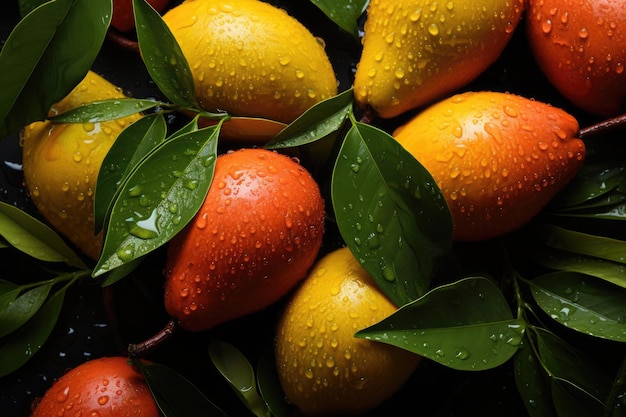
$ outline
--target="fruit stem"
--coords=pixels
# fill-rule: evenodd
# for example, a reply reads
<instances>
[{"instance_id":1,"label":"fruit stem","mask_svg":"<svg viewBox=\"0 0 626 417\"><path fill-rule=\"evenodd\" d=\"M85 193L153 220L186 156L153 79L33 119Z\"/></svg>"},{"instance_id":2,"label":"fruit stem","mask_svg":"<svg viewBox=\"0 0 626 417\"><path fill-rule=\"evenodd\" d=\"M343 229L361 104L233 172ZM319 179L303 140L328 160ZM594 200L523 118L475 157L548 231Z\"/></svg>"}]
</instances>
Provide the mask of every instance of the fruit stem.
<instances>
[{"instance_id":1,"label":"fruit stem","mask_svg":"<svg viewBox=\"0 0 626 417\"><path fill-rule=\"evenodd\" d=\"M128 50L139 53L139 46L137 41L129 38L120 33L114 29L110 28L107 32L106 37L111 41L117 45Z\"/></svg>"},{"instance_id":2,"label":"fruit stem","mask_svg":"<svg viewBox=\"0 0 626 417\"><path fill-rule=\"evenodd\" d=\"M624 114L619 116L612 118L607 119L587 127L580 129L579 135L582 140L590 136L593 136L601 133L605 133L623 128L626 128L626 114Z\"/></svg>"},{"instance_id":3,"label":"fruit stem","mask_svg":"<svg viewBox=\"0 0 626 417\"><path fill-rule=\"evenodd\" d=\"M129 344L127 350L130 357L141 357L152 351L164 343L175 332L178 327L178 321L174 319L170 319L164 328L154 335L145 341L134 344Z\"/></svg>"}]
</instances>

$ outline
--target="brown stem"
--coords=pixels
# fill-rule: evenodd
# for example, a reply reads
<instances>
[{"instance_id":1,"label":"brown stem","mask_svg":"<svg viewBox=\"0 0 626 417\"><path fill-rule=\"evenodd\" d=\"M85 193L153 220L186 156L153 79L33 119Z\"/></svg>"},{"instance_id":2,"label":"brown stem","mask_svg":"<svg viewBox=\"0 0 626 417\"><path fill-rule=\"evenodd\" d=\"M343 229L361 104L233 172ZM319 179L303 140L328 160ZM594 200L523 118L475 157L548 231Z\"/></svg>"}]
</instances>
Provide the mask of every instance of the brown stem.
<instances>
[{"instance_id":1,"label":"brown stem","mask_svg":"<svg viewBox=\"0 0 626 417\"><path fill-rule=\"evenodd\" d=\"M619 129L626 128L626 114L624 114L613 118L607 119L593 125L580 129L579 135L581 139L582 139L599 134L614 131Z\"/></svg>"},{"instance_id":2,"label":"brown stem","mask_svg":"<svg viewBox=\"0 0 626 417\"><path fill-rule=\"evenodd\" d=\"M106 37L111 41L117 45L125 49L135 52L139 53L139 46L137 41L126 36L115 30L110 28L107 32Z\"/></svg>"},{"instance_id":3,"label":"brown stem","mask_svg":"<svg viewBox=\"0 0 626 417\"><path fill-rule=\"evenodd\" d=\"M161 345L170 338L171 335L175 332L178 327L178 322L174 319L170 319L170 320L163 329L145 341L134 344L129 344L127 350L130 357L139 357L144 356Z\"/></svg>"},{"instance_id":4,"label":"brown stem","mask_svg":"<svg viewBox=\"0 0 626 417\"><path fill-rule=\"evenodd\" d=\"M359 121L362 123L367 124L372 124L374 120L375 120L377 115L375 111L370 107L367 107Z\"/></svg>"}]
</instances>

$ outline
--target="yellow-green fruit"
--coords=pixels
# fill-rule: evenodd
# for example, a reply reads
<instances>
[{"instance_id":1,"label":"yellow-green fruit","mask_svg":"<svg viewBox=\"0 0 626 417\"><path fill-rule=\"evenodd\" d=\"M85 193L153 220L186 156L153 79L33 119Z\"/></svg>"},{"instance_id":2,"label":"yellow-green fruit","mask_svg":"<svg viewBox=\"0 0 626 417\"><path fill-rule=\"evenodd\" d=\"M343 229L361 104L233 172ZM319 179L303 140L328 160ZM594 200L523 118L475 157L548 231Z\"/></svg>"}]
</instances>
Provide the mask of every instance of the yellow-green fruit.
<instances>
[{"instance_id":1,"label":"yellow-green fruit","mask_svg":"<svg viewBox=\"0 0 626 417\"><path fill-rule=\"evenodd\" d=\"M376 407L398 390L417 367L421 357L410 352L390 345L354 337L354 333L378 322L395 312L397 308L378 288L372 279L354 257L348 248L342 248L327 254L314 266L309 275L291 298L278 324L275 349L277 369L282 387L288 400L292 403L305 415L345 415L362 413Z\"/></svg>"},{"instance_id":2,"label":"yellow-green fruit","mask_svg":"<svg viewBox=\"0 0 626 417\"><path fill-rule=\"evenodd\" d=\"M50 121L35 122L25 127L22 132L23 158L23 169L26 187L37 209L50 224L89 257L97 259L101 249L102 235L94 233L93 197L98 173L105 156L117 137L124 128L139 118L139 113L125 118L105 122L87 123L54 123ZM121 90L91 70L82 81L61 101L52 106L49 115L55 115L77 107L83 104L99 100L124 97Z\"/></svg>"},{"instance_id":3,"label":"yellow-green fruit","mask_svg":"<svg viewBox=\"0 0 626 417\"><path fill-rule=\"evenodd\" d=\"M292 121L314 104L337 94L337 83L335 74L321 41L313 36L309 30L283 10L259 0L187 0L167 12L163 18L182 49L183 54L189 63L195 83L196 94L199 105L208 111L225 110L235 116L250 116L266 118L286 123Z\"/></svg>"},{"instance_id":4,"label":"yellow-green fruit","mask_svg":"<svg viewBox=\"0 0 626 417\"><path fill-rule=\"evenodd\" d=\"M370 108L382 118L391 118L428 103L469 83L497 59L509 41L520 20L525 4L525 0L453 0L438 2L422 0L372 0L367 7L367 19L364 27L363 50L355 76L354 87L355 99L362 108Z\"/></svg>"}]
</instances>

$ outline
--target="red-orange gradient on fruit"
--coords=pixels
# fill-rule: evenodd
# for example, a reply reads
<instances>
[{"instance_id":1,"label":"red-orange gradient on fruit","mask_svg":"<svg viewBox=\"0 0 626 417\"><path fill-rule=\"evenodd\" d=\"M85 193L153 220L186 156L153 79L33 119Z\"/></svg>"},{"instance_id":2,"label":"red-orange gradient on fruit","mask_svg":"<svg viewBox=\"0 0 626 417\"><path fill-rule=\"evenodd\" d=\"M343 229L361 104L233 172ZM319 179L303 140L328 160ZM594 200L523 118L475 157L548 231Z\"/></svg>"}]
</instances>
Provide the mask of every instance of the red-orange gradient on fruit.
<instances>
[{"instance_id":1,"label":"red-orange gradient on fruit","mask_svg":"<svg viewBox=\"0 0 626 417\"><path fill-rule=\"evenodd\" d=\"M170 242L166 262L165 306L168 313L179 321L182 327L192 331L205 330L227 321L262 309L279 299L304 277L316 258L322 243L325 217L324 202L317 184L308 171L295 160L276 152L259 149L241 149L218 157L212 182L206 200L193 221Z\"/></svg>"},{"instance_id":2,"label":"red-orange gradient on fruit","mask_svg":"<svg viewBox=\"0 0 626 417\"><path fill-rule=\"evenodd\" d=\"M69 371L58 379L34 407L31 417L81 416L89 417L93 416L104 417L157 417L161 415L141 372L130 365L126 357L104 357L86 362Z\"/></svg>"},{"instance_id":3,"label":"red-orange gradient on fruit","mask_svg":"<svg viewBox=\"0 0 626 417\"><path fill-rule=\"evenodd\" d=\"M578 107L594 114L606 117L617 116L625 111L626 83L626 3L622 0L530 0L526 21L528 39L538 65L560 93Z\"/></svg>"}]
</instances>

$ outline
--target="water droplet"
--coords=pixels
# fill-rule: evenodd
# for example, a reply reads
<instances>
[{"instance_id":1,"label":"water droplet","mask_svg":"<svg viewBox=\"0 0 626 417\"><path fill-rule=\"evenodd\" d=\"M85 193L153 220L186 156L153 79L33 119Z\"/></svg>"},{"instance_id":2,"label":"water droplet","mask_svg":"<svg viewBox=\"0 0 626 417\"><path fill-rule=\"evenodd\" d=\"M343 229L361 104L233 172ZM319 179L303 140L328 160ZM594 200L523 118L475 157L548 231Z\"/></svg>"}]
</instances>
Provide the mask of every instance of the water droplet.
<instances>
[{"instance_id":1,"label":"water droplet","mask_svg":"<svg viewBox=\"0 0 626 417\"><path fill-rule=\"evenodd\" d=\"M107 404L109 400L109 396L105 395L98 397L97 401L99 405L103 406Z\"/></svg>"},{"instance_id":2,"label":"water droplet","mask_svg":"<svg viewBox=\"0 0 626 417\"><path fill-rule=\"evenodd\" d=\"M586 28L582 28L578 33L578 35L580 39L587 39L589 36L588 30Z\"/></svg>"},{"instance_id":3,"label":"water droplet","mask_svg":"<svg viewBox=\"0 0 626 417\"><path fill-rule=\"evenodd\" d=\"M543 23L542 21L541 29L544 34L549 34L552 30L552 22L550 19L546 19Z\"/></svg>"},{"instance_id":4,"label":"water droplet","mask_svg":"<svg viewBox=\"0 0 626 417\"><path fill-rule=\"evenodd\" d=\"M62 390L58 392L55 398L55 400L59 403L63 403L68 400L69 394L69 387L70 386L66 387Z\"/></svg>"},{"instance_id":5,"label":"water droplet","mask_svg":"<svg viewBox=\"0 0 626 417\"><path fill-rule=\"evenodd\" d=\"M465 349L459 349L456 354L455 357L458 359L463 360L467 360L470 356L470 352Z\"/></svg>"},{"instance_id":6,"label":"water droplet","mask_svg":"<svg viewBox=\"0 0 626 417\"><path fill-rule=\"evenodd\" d=\"M431 23L428 28L428 32L433 36L437 36L439 33L439 28L435 23Z\"/></svg>"}]
</instances>

